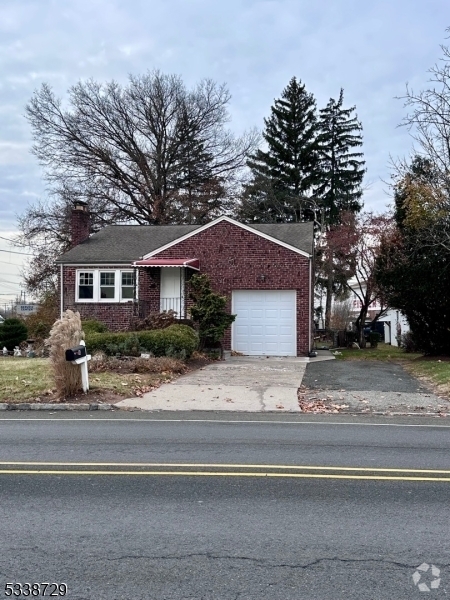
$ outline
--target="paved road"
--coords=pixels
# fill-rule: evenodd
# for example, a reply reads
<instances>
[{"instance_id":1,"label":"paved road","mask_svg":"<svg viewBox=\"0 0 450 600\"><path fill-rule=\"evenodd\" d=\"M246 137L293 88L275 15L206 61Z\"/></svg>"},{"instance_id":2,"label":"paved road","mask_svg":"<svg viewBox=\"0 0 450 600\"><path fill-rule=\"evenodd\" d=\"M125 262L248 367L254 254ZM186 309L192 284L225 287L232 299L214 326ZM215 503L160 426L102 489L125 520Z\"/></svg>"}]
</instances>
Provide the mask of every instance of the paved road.
<instances>
[{"instance_id":1,"label":"paved road","mask_svg":"<svg viewBox=\"0 0 450 600\"><path fill-rule=\"evenodd\" d=\"M258 419L232 415L227 419L216 415L176 416L177 421L135 413L123 415L37 416L9 415L0 420L0 504L3 518L0 527L0 595L7 581L55 581L68 583L70 599L83 600L257 599L262 600L409 599L423 596L411 579L416 567L424 562L436 565L441 571L440 587L428 594L437 599L450 594L450 551L448 505L450 497L450 427L436 419L393 422L386 419L356 419L346 425L342 418L262 417ZM431 568L420 581L431 586ZM420 472L416 470L444 470L448 473ZM160 463L178 463L184 465L168 467ZM397 469L416 469L406 473Z\"/></svg>"},{"instance_id":2,"label":"paved road","mask_svg":"<svg viewBox=\"0 0 450 600\"><path fill-rule=\"evenodd\" d=\"M348 361L337 360L324 362L316 362L308 364L301 384L313 392L306 395L308 399L312 397L324 398L340 404L344 403L349 405L348 412L365 410L370 411L395 412L450 412L450 404L448 400L439 397L435 394L419 380L413 377L399 364L376 361L360 361L356 360Z\"/></svg>"}]
</instances>

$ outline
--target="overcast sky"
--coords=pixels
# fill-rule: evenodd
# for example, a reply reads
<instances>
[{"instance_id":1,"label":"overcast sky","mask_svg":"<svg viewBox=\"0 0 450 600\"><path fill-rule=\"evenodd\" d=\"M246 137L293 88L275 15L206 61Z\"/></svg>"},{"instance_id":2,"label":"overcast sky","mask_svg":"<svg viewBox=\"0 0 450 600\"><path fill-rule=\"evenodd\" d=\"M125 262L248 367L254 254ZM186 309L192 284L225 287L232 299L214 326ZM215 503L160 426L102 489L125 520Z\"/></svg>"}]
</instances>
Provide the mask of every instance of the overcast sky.
<instances>
[{"instance_id":1,"label":"overcast sky","mask_svg":"<svg viewBox=\"0 0 450 600\"><path fill-rule=\"evenodd\" d=\"M30 128L24 117L24 108L36 88L47 81L61 98L77 80L91 77L100 81L112 79L125 83L129 74L139 74L155 68L182 76L188 86L206 77L226 83L232 95L230 127L238 133L252 126L261 128L273 102L294 75L304 82L308 91L313 92L320 108L343 87L346 106L355 105L364 130L364 149L367 169L365 206L381 212L389 201L383 181L389 178L389 156L410 155L411 141L406 130L397 126L404 115L402 102L394 98L404 93L406 81L416 88L426 86L427 71L441 56L439 45L445 42L445 28L450 25L448 0L381 0L372 3L355 0L171 0L0 0L0 179L0 237L12 238L16 229L16 218L28 204L45 195L40 169L30 151ZM20 288L19 268L24 256L3 252L13 247L0 238L0 306L7 293L18 293Z\"/></svg>"}]
</instances>

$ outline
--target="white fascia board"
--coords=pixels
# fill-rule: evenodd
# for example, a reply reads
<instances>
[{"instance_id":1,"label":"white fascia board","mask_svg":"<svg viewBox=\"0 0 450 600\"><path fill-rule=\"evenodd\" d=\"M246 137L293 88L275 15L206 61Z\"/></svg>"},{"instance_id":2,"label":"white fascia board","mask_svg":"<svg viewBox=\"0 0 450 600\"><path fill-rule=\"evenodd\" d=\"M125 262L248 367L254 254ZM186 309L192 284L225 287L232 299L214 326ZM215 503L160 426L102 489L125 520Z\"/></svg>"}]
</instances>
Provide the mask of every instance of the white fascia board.
<instances>
[{"instance_id":1,"label":"white fascia board","mask_svg":"<svg viewBox=\"0 0 450 600\"><path fill-rule=\"evenodd\" d=\"M233 224L260 237L279 245L300 255L309 258L313 255L292 246L273 237L259 231L246 224L243 224L227 216L221 216L213 221L190 232L165 245L160 247L153 251L143 256L142 260L150 258L161 252L174 246L185 240L190 238L207 229L223 221Z\"/></svg>"},{"instance_id":2,"label":"white fascia board","mask_svg":"<svg viewBox=\"0 0 450 600\"><path fill-rule=\"evenodd\" d=\"M82 263L58 263L62 267L66 267L66 266L83 268L92 270L93 269L105 267L113 267L124 268L132 270L134 266L132 262L123 263L119 262L103 263L87 262Z\"/></svg>"}]
</instances>

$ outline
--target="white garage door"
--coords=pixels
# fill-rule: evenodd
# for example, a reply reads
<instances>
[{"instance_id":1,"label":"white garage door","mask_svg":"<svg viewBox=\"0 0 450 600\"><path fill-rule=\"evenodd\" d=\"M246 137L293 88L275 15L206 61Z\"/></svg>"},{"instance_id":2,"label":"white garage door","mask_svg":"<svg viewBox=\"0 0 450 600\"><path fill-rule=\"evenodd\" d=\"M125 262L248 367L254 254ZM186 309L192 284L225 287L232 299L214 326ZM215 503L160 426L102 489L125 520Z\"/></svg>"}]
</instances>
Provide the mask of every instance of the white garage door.
<instances>
[{"instance_id":1,"label":"white garage door","mask_svg":"<svg viewBox=\"0 0 450 600\"><path fill-rule=\"evenodd\" d=\"M280 291L239 290L232 293L232 312L237 315L232 328L232 349L250 355L296 356L296 290Z\"/></svg>"}]
</instances>

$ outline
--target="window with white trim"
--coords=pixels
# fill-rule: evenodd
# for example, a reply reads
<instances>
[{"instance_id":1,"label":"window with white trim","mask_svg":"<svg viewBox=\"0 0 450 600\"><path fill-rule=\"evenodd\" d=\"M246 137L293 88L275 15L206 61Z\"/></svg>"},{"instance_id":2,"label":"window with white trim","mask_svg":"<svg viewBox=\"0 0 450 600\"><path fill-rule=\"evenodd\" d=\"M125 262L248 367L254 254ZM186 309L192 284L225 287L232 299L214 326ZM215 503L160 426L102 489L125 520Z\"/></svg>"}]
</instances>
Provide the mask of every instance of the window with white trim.
<instances>
[{"instance_id":1,"label":"window with white trim","mask_svg":"<svg viewBox=\"0 0 450 600\"><path fill-rule=\"evenodd\" d=\"M135 297L135 275L134 271L130 270L112 269L94 269L92 270L77 270L76 277L76 302L104 302L108 303L127 302L133 301Z\"/></svg>"},{"instance_id":2,"label":"window with white trim","mask_svg":"<svg viewBox=\"0 0 450 600\"><path fill-rule=\"evenodd\" d=\"M100 300L114 300L116 295L115 292L115 271L108 271L104 272L100 272Z\"/></svg>"},{"instance_id":3,"label":"window with white trim","mask_svg":"<svg viewBox=\"0 0 450 600\"><path fill-rule=\"evenodd\" d=\"M134 272L130 271L129 272L121 271L121 294L120 296L122 300L132 300L134 297Z\"/></svg>"},{"instance_id":4,"label":"window with white trim","mask_svg":"<svg viewBox=\"0 0 450 600\"><path fill-rule=\"evenodd\" d=\"M78 289L77 291L78 299L83 300L94 300L94 272L78 272Z\"/></svg>"}]
</instances>

